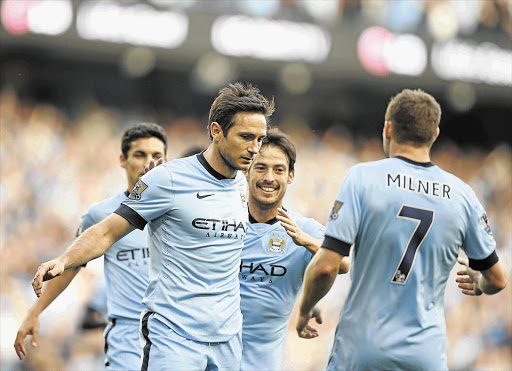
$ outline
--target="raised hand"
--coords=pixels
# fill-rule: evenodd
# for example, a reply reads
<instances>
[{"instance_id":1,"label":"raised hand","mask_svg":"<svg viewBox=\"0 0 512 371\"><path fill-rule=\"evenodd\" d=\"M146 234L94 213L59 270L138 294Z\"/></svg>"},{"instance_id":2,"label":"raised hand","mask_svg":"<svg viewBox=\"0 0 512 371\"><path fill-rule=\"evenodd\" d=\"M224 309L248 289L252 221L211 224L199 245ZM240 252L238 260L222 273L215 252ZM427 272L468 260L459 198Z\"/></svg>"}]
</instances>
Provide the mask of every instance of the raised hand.
<instances>
[{"instance_id":1,"label":"raised hand","mask_svg":"<svg viewBox=\"0 0 512 371\"><path fill-rule=\"evenodd\" d=\"M288 235L292 238L294 243L298 245L303 246L310 242L311 236L300 229L291 218L287 212L282 208L278 208L278 214L276 217L281 223L281 224L285 229Z\"/></svg>"},{"instance_id":2,"label":"raised hand","mask_svg":"<svg viewBox=\"0 0 512 371\"><path fill-rule=\"evenodd\" d=\"M150 160L149 164L145 165L144 168L144 174L145 174L157 166L158 166L164 163L164 158L162 157L155 162L154 158Z\"/></svg>"}]
</instances>

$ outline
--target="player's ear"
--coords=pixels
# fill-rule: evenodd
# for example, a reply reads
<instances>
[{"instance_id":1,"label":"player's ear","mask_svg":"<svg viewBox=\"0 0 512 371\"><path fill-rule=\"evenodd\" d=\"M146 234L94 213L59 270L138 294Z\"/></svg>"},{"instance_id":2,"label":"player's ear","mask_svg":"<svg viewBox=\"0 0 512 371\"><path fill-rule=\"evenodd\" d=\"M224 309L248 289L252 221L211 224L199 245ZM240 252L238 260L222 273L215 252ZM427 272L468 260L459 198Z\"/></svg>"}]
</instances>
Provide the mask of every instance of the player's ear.
<instances>
[{"instance_id":1,"label":"player's ear","mask_svg":"<svg viewBox=\"0 0 512 371\"><path fill-rule=\"evenodd\" d=\"M212 122L210 126L210 130L213 140L216 141L220 140L223 134L221 126L216 122Z\"/></svg>"},{"instance_id":2,"label":"player's ear","mask_svg":"<svg viewBox=\"0 0 512 371\"><path fill-rule=\"evenodd\" d=\"M295 171L293 170L289 172L288 183L289 184L291 184L292 183L294 179Z\"/></svg>"},{"instance_id":3,"label":"player's ear","mask_svg":"<svg viewBox=\"0 0 512 371\"><path fill-rule=\"evenodd\" d=\"M393 126L391 121L385 121L383 131L383 137L386 139L391 139L392 136Z\"/></svg>"},{"instance_id":4,"label":"player's ear","mask_svg":"<svg viewBox=\"0 0 512 371\"><path fill-rule=\"evenodd\" d=\"M438 126L436 132L434 136L434 141L436 140L440 133L440 129Z\"/></svg>"},{"instance_id":5,"label":"player's ear","mask_svg":"<svg viewBox=\"0 0 512 371\"><path fill-rule=\"evenodd\" d=\"M126 168L126 161L127 161L124 155L124 154L121 153L119 157L120 165L122 168Z\"/></svg>"}]
</instances>

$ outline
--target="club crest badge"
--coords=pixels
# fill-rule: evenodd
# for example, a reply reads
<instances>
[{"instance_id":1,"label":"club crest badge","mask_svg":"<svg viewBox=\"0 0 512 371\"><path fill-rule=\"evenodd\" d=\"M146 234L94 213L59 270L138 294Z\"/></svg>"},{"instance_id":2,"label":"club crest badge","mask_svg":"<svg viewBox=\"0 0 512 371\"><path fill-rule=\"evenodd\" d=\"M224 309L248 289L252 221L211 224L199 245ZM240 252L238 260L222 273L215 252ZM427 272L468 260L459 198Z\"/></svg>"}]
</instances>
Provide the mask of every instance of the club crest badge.
<instances>
[{"instance_id":1,"label":"club crest badge","mask_svg":"<svg viewBox=\"0 0 512 371\"><path fill-rule=\"evenodd\" d=\"M335 220L337 219L339 215L338 213L342 206L343 206L343 202L339 201L336 200L333 206L332 210L330 214L329 220Z\"/></svg>"},{"instance_id":2,"label":"club crest badge","mask_svg":"<svg viewBox=\"0 0 512 371\"><path fill-rule=\"evenodd\" d=\"M484 228L485 231L491 236L493 235L492 232L488 218L486 214L484 213L481 217L481 221L482 221Z\"/></svg>"},{"instance_id":3,"label":"club crest badge","mask_svg":"<svg viewBox=\"0 0 512 371\"><path fill-rule=\"evenodd\" d=\"M133 200L140 201L142 193L149 187L141 180L139 180L135 185L128 198Z\"/></svg>"},{"instance_id":4,"label":"club crest badge","mask_svg":"<svg viewBox=\"0 0 512 371\"><path fill-rule=\"evenodd\" d=\"M278 253L282 254L284 253L285 243L285 239L286 235L282 233L272 233L269 240L267 252Z\"/></svg>"}]
</instances>

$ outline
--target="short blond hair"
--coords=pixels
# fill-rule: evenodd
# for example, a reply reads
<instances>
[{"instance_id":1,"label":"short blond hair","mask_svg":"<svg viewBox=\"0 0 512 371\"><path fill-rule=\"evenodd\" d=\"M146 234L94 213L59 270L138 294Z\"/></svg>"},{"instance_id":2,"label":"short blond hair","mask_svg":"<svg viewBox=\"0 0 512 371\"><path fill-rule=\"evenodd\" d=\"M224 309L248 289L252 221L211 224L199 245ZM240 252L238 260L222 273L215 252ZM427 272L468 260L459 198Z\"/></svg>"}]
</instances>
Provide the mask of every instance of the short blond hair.
<instances>
[{"instance_id":1,"label":"short blond hair","mask_svg":"<svg viewBox=\"0 0 512 371\"><path fill-rule=\"evenodd\" d=\"M394 139L399 143L408 143L416 146L431 145L435 139L441 116L441 107L434 97L427 93L419 89L413 90L405 89L392 98L388 105L385 116L385 121L391 121L393 125Z\"/></svg>"}]
</instances>

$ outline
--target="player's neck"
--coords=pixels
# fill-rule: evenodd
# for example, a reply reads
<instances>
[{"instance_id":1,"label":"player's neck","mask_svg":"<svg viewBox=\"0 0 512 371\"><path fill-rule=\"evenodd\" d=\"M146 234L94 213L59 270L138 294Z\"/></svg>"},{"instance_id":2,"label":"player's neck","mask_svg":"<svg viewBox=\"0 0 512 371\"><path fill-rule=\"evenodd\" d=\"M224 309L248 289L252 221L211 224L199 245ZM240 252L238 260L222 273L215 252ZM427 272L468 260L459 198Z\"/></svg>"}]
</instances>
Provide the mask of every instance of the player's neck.
<instances>
[{"instance_id":1,"label":"player's neck","mask_svg":"<svg viewBox=\"0 0 512 371\"><path fill-rule=\"evenodd\" d=\"M238 170L228 166L221 156L218 150L214 150L212 142L203 154L204 158L208 163L215 171L229 179L235 178Z\"/></svg>"},{"instance_id":2,"label":"player's neck","mask_svg":"<svg viewBox=\"0 0 512 371\"><path fill-rule=\"evenodd\" d=\"M277 209L283 204L279 202L279 205L275 205L269 208L262 208L259 204L249 197L249 201L248 204L250 213L254 219L260 223L264 223L275 218L278 214Z\"/></svg>"},{"instance_id":3,"label":"player's neck","mask_svg":"<svg viewBox=\"0 0 512 371\"><path fill-rule=\"evenodd\" d=\"M400 144L394 143L390 146L389 157L395 157L400 156L416 162L422 163L426 163L431 161L430 156L430 148L425 146L420 147L416 147L411 145L405 144Z\"/></svg>"}]
</instances>

